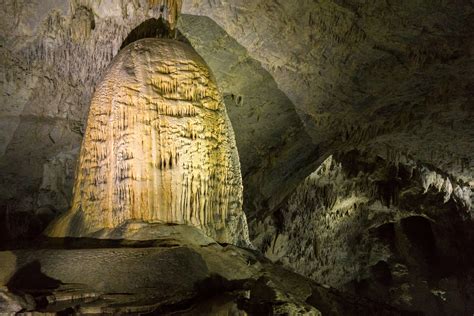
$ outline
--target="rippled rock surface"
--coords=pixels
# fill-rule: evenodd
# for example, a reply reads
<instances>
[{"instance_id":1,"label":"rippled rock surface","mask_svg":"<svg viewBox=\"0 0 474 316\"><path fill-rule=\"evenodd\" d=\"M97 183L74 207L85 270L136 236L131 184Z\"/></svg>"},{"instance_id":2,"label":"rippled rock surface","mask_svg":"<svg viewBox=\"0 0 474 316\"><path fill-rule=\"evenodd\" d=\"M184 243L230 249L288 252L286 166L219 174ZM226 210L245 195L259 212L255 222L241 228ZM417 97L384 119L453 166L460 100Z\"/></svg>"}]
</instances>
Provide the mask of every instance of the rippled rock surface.
<instances>
[{"instance_id":1,"label":"rippled rock surface","mask_svg":"<svg viewBox=\"0 0 474 316\"><path fill-rule=\"evenodd\" d=\"M142 39L127 46L114 60L99 84L92 100L76 176L72 206L69 212L51 225L47 233L54 237L75 236L92 236L106 238L107 231L118 227L129 219L152 223L158 222L193 225L200 228L210 236L222 242L237 244L248 244L248 234L245 216L242 210L242 184L239 161L232 128L227 116L224 103L211 73L206 64L191 47L183 43L167 39Z\"/></svg>"}]
</instances>

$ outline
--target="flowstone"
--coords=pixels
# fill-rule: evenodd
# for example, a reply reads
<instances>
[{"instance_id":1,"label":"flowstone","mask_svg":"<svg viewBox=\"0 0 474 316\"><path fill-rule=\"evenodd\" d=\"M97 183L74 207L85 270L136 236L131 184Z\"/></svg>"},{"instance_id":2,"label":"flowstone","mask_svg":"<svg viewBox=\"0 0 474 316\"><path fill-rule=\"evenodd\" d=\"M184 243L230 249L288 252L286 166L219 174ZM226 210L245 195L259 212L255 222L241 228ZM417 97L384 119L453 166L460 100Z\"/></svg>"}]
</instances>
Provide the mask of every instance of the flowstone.
<instances>
[{"instance_id":1,"label":"flowstone","mask_svg":"<svg viewBox=\"0 0 474 316\"><path fill-rule=\"evenodd\" d=\"M249 245L246 219L242 209L242 185L240 165L233 132L223 101L209 68L198 54L188 45L174 40L150 38L134 42L126 47L115 57L98 86L92 100L85 134L77 169L71 210L50 225L45 234L52 237L81 237L99 234L106 239L108 232L128 222L188 224L200 228L209 236L221 242L243 245Z\"/></svg>"}]
</instances>

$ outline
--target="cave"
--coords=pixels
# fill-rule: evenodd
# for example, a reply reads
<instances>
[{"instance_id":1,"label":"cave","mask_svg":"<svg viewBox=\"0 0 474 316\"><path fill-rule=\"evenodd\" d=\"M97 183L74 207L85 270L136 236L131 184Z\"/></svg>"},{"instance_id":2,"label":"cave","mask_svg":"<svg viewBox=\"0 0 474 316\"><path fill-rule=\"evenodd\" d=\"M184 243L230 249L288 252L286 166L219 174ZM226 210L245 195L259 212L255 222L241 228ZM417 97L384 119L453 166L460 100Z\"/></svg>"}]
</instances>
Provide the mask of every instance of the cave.
<instances>
[{"instance_id":1,"label":"cave","mask_svg":"<svg viewBox=\"0 0 474 316\"><path fill-rule=\"evenodd\" d=\"M474 83L474 7L472 1L362 1L191 0L31 1L5 0L1 7L0 71L0 314L260 315L472 315L474 311Z\"/></svg>"}]
</instances>

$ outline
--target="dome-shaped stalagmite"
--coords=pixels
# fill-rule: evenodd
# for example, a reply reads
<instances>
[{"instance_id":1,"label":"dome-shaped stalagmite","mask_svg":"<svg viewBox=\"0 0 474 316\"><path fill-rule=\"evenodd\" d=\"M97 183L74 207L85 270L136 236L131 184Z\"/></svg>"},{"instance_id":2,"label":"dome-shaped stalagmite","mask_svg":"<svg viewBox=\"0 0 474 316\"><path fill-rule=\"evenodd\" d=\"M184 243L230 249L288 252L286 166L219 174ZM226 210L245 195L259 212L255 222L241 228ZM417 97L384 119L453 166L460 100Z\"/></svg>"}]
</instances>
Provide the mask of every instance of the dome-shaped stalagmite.
<instances>
[{"instance_id":1,"label":"dome-shaped stalagmite","mask_svg":"<svg viewBox=\"0 0 474 316\"><path fill-rule=\"evenodd\" d=\"M90 236L132 222L189 224L200 228L208 235L219 241L237 244L248 244L248 234L245 216L242 210L242 184L239 160L232 129L223 101L209 68L202 59L190 46L177 41L165 39L142 39L127 46L115 57L98 86L91 102L88 120L77 169L71 210L50 225L45 234L53 237L76 236Z\"/></svg>"}]
</instances>

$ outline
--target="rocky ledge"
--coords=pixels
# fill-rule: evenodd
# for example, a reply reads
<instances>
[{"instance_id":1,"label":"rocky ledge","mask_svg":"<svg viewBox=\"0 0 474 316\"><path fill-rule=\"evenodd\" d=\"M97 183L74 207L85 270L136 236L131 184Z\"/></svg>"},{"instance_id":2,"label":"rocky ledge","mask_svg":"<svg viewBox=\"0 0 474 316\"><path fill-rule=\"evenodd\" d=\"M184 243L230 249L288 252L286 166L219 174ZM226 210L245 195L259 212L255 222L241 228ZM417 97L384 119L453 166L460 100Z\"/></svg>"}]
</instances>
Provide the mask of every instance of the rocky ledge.
<instances>
[{"instance_id":1,"label":"rocky ledge","mask_svg":"<svg viewBox=\"0 0 474 316\"><path fill-rule=\"evenodd\" d=\"M72 313L87 314L143 314L206 315L211 314L240 315L293 315L297 314L316 315L402 315L401 311L366 300L344 295L333 289L325 287L269 261L256 251L227 244L219 244L192 227L183 225L171 225L128 223L122 230L122 235L129 239L41 239L32 244L0 250L0 312L12 313L25 312L68 314ZM146 232L161 232L151 234Z\"/></svg>"}]
</instances>

